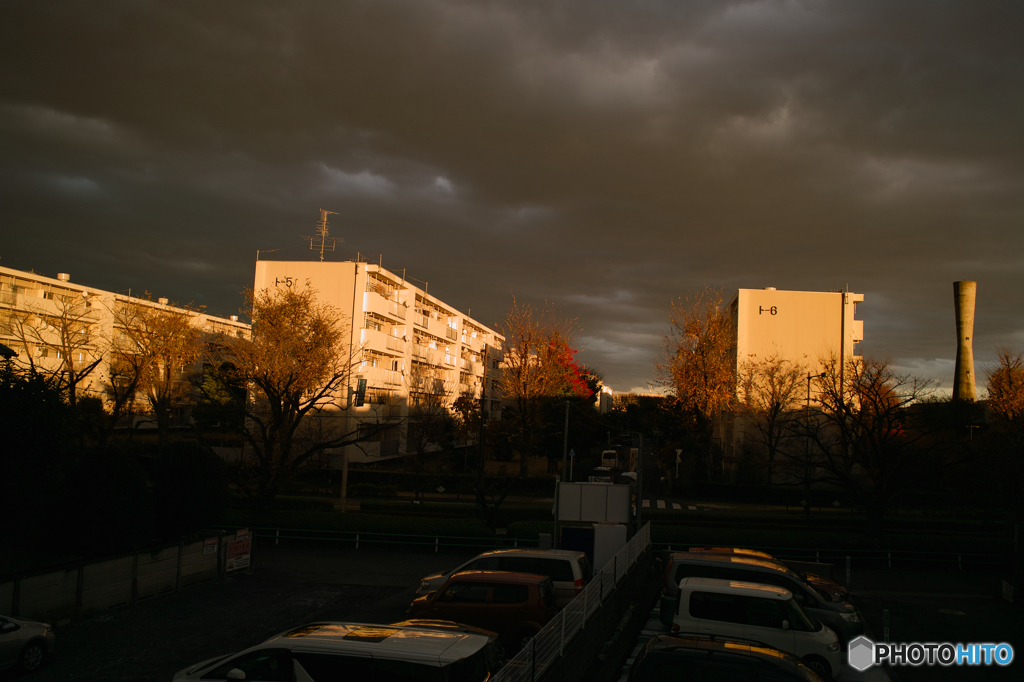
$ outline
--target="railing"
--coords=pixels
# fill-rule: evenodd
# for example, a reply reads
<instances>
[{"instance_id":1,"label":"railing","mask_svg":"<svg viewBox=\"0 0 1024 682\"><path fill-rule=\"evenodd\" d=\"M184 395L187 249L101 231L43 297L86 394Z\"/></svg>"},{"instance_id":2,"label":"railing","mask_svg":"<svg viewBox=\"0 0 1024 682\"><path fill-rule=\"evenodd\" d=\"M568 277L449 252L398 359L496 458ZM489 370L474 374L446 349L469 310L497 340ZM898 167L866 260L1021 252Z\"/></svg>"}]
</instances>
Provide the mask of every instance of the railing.
<instances>
[{"instance_id":1,"label":"railing","mask_svg":"<svg viewBox=\"0 0 1024 682\"><path fill-rule=\"evenodd\" d=\"M446 335L448 339L453 340L458 340L458 333L457 329L453 328L449 326L450 327L446 327Z\"/></svg>"},{"instance_id":2,"label":"railing","mask_svg":"<svg viewBox=\"0 0 1024 682\"><path fill-rule=\"evenodd\" d=\"M382 370L382 379L384 384L389 385L401 385L401 375L398 371L390 370Z\"/></svg>"},{"instance_id":3,"label":"railing","mask_svg":"<svg viewBox=\"0 0 1024 682\"><path fill-rule=\"evenodd\" d=\"M569 644L578 633L585 631L588 621L650 545L649 523L643 527L593 579L590 584L536 634L525 647L491 678L491 682L533 682L543 676L562 655Z\"/></svg>"},{"instance_id":4,"label":"railing","mask_svg":"<svg viewBox=\"0 0 1024 682\"><path fill-rule=\"evenodd\" d=\"M388 307L388 312L392 315L401 319L404 320L406 319L406 306L395 302L391 302Z\"/></svg>"},{"instance_id":5,"label":"railing","mask_svg":"<svg viewBox=\"0 0 1024 682\"><path fill-rule=\"evenodd\" d=\"M429 323L429 319L427 316L417 313L414 316L414 322L418 325L424 328L428 328Z\"/></svg>"},{"instance_id":6,"label":"railing","mask_svg":"<svg viewBox=\"0 0 1024 682\"><path fill-rule=\"evenodd\" d=\"M399 337L388 336L386 342L386 347L390 350L398 352L404 352L405 346L405 341Z\"/></svg>"}]
</instances>

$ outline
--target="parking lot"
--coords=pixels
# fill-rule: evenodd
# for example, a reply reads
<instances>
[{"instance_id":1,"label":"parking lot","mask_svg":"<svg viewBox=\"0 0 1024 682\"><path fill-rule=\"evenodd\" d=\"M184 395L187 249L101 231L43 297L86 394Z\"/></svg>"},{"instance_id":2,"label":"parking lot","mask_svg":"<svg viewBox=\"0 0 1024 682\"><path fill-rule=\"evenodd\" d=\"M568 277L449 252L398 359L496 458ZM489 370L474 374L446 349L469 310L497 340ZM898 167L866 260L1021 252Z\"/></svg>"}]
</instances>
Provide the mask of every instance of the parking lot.
<instances>
[{"instance_id":1,"label":"parking lot","mask_svg":"<svg viewBox=\"0 0 1024 682\"><path fill-rule=\"evenodd\" d=\"M254 572L213 581L127 607L103 612L57 629L57 652L45 669L30 677L34 682L67 681L167 681L177 671L203 659L243 649L288 628L316 620L346 620L381 623L402 620L421 577L456 565L477 552L443 554L266 545L254 555ZM1024 651L1024 610L999 600L997 578L963 573L884 570L854 572L853 594L877 641L882 639L882 610L889 609L890 641L1010 642L1018 651ZM897 667L894 681L1019 679L1024 660L1007 667ZM840 680L883 679L880 675L859 676L847 668ZM14 680L15 674L0 674L0 680Z\"/></svg>"}]
</instances>

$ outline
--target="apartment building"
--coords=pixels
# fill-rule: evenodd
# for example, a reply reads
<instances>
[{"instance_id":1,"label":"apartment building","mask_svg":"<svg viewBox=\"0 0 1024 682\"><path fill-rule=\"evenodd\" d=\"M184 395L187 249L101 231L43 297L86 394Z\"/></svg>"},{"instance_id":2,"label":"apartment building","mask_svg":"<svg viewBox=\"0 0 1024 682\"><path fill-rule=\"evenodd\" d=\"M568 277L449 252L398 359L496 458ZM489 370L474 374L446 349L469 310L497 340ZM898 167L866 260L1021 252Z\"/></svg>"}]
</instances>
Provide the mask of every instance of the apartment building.
<instances>
[{"instance_id":1,"label":"apartment building","mask_svg":"<svg viewBox=\"0 0 1024 682\"><path fill-rule=\"evenodd\" d=\"M428 405L448 410L461 395L485 401L492 419L501 415L498 389L503 337L492 329L378 264L352 261L341 262L260 260L256 264L254 290L282 288L315 289L318 299L342 312L348 325L348 353L353 365L346 396L338 396L336 418L348 420L348 430L364 427L378 431L373 440L347 447L348 462L369 462L410 454L415 437L417 408ZM327 466L341 467L341 451L334 454ZM380 430L381 425L391 422L397 426Z\"/></svg>"},{"instance_id":2,"label":"apartment building","mask_svg":"<svg viewBox=\"0 0 1024 682\"><path fill-rule=\"evenodd\" d=\"M13 360L23 366L31 365L45 372L65 375L70 372L84 375L76 387L77 397L93 397L108 401L111 349L125 338L124 322L133 317L130 313L138 310L182 312L163 297L153 301L126 293L113 292L74 283L68 273L60 273L55 277L0 267L0 342L18 354ZM208 335L248 336L251 327L234 317L226 318L189 311L197 326ZM173 417L173 423L188 424L188 410ZM141 395L135 404L143 413L147 405ZM151 425L150 421L137 415L134 422ZM183 374L201 369L198 362L196 367L187 368Z\"/></svg>"}]
</instances>

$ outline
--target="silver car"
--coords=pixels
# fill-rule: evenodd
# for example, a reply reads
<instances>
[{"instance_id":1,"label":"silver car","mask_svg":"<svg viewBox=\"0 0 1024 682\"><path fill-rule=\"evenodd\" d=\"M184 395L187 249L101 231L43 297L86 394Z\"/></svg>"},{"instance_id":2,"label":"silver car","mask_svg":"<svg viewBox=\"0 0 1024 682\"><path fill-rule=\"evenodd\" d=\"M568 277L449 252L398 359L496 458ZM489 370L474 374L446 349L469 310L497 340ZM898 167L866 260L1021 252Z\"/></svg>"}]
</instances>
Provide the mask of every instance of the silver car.
<instances>
[{"instance_id":1,"label":"silver car","mask_svg":"<svg viewBox=\"0 0 1024 682\"><path fill-rule=\"evenodd\" d=\"M23 672L31 672L39 669L53 652L55 639L52 629L48 624L17 619L0 615L0 669L18 666Z\"/></svg>"}]
</instances>

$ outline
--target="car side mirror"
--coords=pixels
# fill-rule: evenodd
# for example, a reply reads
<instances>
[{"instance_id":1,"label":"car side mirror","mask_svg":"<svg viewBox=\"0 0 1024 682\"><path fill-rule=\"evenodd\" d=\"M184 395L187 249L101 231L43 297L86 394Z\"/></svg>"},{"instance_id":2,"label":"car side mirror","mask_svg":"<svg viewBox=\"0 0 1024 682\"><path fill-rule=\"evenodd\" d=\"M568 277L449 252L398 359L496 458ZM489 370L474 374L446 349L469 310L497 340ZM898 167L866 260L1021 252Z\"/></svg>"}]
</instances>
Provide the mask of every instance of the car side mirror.
<instances>
[{"instance_id":1,"label":"car side mirror","mask_svg":"<svg viewBox=\"0 0 1024 682\"><path fill-rule=\"evenodd\" d=\"M790 624L788 620L783 620L782 623L782 629L787 630L790 628Z\"/></svg>"},{"instance_id":2,"label":"car side mirror","mask_svg":"<svg viewBox=\"0 0 1024 682\"><path fill-rule=\"evenodd\" d=\"M246 676L244 671L238 668L234 668L227 672L227 680L245 680Z\"/></svg>"}]
</instances>

